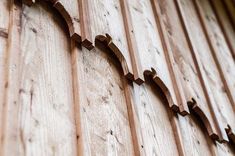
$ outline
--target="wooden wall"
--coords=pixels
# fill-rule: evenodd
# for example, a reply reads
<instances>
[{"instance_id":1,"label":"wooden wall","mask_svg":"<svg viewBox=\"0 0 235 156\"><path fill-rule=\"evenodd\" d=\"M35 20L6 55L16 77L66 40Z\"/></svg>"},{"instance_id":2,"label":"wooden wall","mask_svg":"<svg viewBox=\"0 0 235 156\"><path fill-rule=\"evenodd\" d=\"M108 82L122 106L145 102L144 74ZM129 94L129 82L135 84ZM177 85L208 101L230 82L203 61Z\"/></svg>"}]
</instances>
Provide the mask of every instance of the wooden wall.
<instances>
[{"instance_id":1,"label":"wooden wall","mask_svg":"<svg viewBox=\"0 0 235 156\"><path fill-rule=\"evenodd\" d=\"M0 0L0 132L0 156L27 155L128 155L163 155L197 156L206 155L235 155L235 17L235 2L230 0L64 0Z\"/></svg>"}]
</instances>

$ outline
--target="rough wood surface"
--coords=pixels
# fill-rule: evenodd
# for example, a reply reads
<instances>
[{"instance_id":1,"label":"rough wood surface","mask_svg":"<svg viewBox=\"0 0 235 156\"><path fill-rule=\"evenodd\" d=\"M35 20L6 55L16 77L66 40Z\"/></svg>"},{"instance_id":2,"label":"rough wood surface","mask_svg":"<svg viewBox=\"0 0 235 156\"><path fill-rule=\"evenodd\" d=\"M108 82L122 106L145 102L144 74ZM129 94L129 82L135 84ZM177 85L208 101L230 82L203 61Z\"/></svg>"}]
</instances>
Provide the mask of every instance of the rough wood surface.
<instances>
[{"instance_id":1,"label":"rough wood surface","mask_svg":"<svg viewBox=\"0 0 235 156\"><path fill-rule=\"evenodd\" d=\"M142 150L143 150L142 154L147 156L150 155L154 155L158 154L163 155L176 155L180 154L177 148L177 138L173 135L176 135L176 131L172 125L172 119L173 117L169 111L169 107L165 98L163 94L158 91L160 90L157 85L151 84L149 81L148 84L142 86L134 85L133 89L134 95L135 106L141 133L142 140L141 145Z\"/></svg>"},{"instance_id":2,"label":"rough wood surface","mask_svg":"<svg viewBox=\"0 0 235 156\"><path fill-rule=\"evenodd\" d=\"M55 18L52 12L48 13L50 9L46 4L42 3L42 5L36 5L30 8L25 6L21 7L20 4L14 5L11 17L12 27L10 30L11 37L9 45L9 65L8 88L6 104L4 111L5 118L4 137L4 147L3 151L5 155L67 155L76 155L76 135L73 111L73 103L71 79L71 67L68 38L64 31L64 24L59 18Z\"/></svg>"},{"instance_id":3,"label":"rough wood surface","mask_svg":"<svg viewBox=\"0 0 235 156\"><path fill-rule=\"evenodd\" d=\"M234 23L233 14L235 5L232 0L142 0L138 1L110 0L43 0L37 1L31 0L15 1L1 0L0 5L0 116L0 156L13 155L179 155L234 155L235 131L234 94L235 90L234 40Z\"/></svg>"},{"instance_id":4,"label":"rough wood surface","mask_svg":"<svg viewBox=\"0 0 235 156\"><path fill-rule=\"evenodd\" d=\"M176 78L178 78L181 83L177 86L182 86L183 90L179 90L181 93L183 105L187 100L187 102L192 103L194 98L198 103L207 103L203 94L203 90L200 84L200 81L198 77L198 73L195 66L192 56L190 53L191 49L189 43L188 45L187 36L184 35L184 28L180 17L178 8L175 6L174 1L166 1L162 0L164 1L159 1L159 9L158 14L162 21L162 27L166 30L165 37L169 39L166 39L169 45L168 46L169 53L173 53L174 60L172 64L176 73ZM178 74L177 72L178 69ZM183 100L185 99L186 101Z\"/></svg>"},{"instance_id":5,"label":"rough wood surface","mask_svg":"<svg viewBox=\"0 0 235 156\"><path fill-rule=\"evenodd\" d=\"M157 74L163 82L165 86L169 89L169 92L172 93L173 104L170 106L177 111L178 109L179 104L177 102L174 87L173 82L171 78L171 73L170 73L168 64L167 64L165 52L163 48L162 41L159 32L160 31L157 25L151 5L151 1L128 1L131 17L132 17L133 31L135 35L140 58L140 63L143 70L151 70L151 68L155 69Z\"/></svg>"},{"instance_id":6,"label":"rough wood surface","mask_svg":"<svg viewBox=\"0 0 235 156\"><path fill-rule=\"evenodd\" d=\"M81 42L81 34L80 21L79 10L79 6L78 1L66 0L54 0L55 1L53 5L61 14L66 22L68 26L70 35L71 38L79 42ZM54 1L53 0L49 0L52 1Z\"/></svg>"},{"instance_id":7,"label":"rough wood surface","mask_svg":"<svg viewBox=\"0 0 235 156\"><path fill-rule=\"evenodd\" d=\"M81 124L84 142L84 155L106 155L110 154L115 155L134 155L131 131L130 126L127 107L127 103L125 98L124 88L122 80L122 72L120 71L120 67L117 68L114 60L101 50L95 48L91 51L89 51L83 48L83 49L79 51L78 63L79 67L78 69L79 77L79 101L81 109ZM100 66L96 66L97 63Z\"/></svg>"},{"instance_id":8,"label":"rough wood surface","mask_svg":"<svg viewBox=\"0 0 235 156\"><path fill-rule=\"evenodd\" d=\"M216 108L216 103L220 101L227 102L228 98L226 94L223 92L222 87L223 86L222 81L220 77L218 69L216 68L216 64L211 53L210 48L208 44L206 36L203 32L203 28L200 22L200 18L198 16L198 10L193 2L186 1L180 0L179 2L185 23L186 28L190 41L191 46L192 44L193 56L198 70L201 83L205 95L207 99L207 103L198 103L198 105L202 110L207 117L211 126L214 127L212 138L214 134L215 135L219 136L218 140L223 141L228 141L228 138L223 126L219 121L217 117L218 111ZM187 18L188 15L191 18Z\"/></svg>"},{"instance_id":9,"label":"rough wood surface","mask_svg":"<svg viewBox=\"0 0 235 156\"><path fill-rule=\"evenodd\" d=\"M0 17L0 155L2 154L1 151L2 153L3 140L2 138L4 137L2 133L3 133L4 121L5 120L4 118L5 96L5 91L8 86L8 84L6 81L7 72L6 74L7 60L7 50L8 38L9 22L10 2L7 0L2 0L0 3L0 8L1 12Z\"/></svg>"},{"instance_id":10,"label":"rough wood surface","mask_svg":"<svg viewBox=\"0 0 235 156\"><path fill-rule=\"evenodd\" d=\"M215 1L209 0L216 17L218 21L219 26L221 27L221 31L223 32L224 36L229 48L230 48L230 51L233 57L234 60L235 58L235 30L233 26L229 21L229 17L226 13L226 11L224 7L223 6L223 2L222 4L221 0L213 0Z\"/></svg>"},{"instance_id":11,"label":"rough wood surface","mask_svg":"<svg viewBox=\"0 0 235 156\"><path fill-rule=\"evenodd\" d=\"M84 26L86 27L90 27L90 36L92 41L90 42L94 42L97 35L103 35L107 34L112 37L113 44L118 47L118 48L124 57L127 63L128 69L129 67L130 73L128 74L133 74L133 70L131 62L131 58L129 53L128 50L128 45L126 37L125 26L124 24L119 0L107 0L103 1L95 0L89 0L85 2L89 4L88 15L90 16L85 20L89 21L89 25Z\"/></svg>"}]
</instances>

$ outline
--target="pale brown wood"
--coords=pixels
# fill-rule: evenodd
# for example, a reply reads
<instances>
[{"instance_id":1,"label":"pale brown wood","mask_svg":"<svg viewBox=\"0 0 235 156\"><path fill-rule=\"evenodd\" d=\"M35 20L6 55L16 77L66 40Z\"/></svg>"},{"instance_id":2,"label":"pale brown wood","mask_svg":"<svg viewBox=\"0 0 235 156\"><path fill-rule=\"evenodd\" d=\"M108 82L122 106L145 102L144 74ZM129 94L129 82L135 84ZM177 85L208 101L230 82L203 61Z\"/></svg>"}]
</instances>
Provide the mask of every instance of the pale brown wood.
<instances>
[{"instance_id":1,"label":"pale brown wood","mask_svg":"<svg viewBox=\"0 0 235 156\"><path fill-rule=\"evenodd\" d=\"M232 55L230 55L230 51L228 46L227 45L224 37L215 16L212 11L212 9L209 4L208 1L196 1L196 4L198 8L200 20L209 45L210 47L211 52L214 59L225 88L225 92L226 92L232 106L232 108L235 112L235 80L230 77L235 77L235 71L231 70L235 68L234 60L233 59Z\"/></svg>"},{"instance_id":2,"label":"pale brown wood","mask_svg":"<svg viewBox=\"0 0 235 156\"><path fill-rule=\"evenodd\" d=\"M123 18L125 26L126 36L128 44L129 54L130 52L131 61L133 69L133 73L135 82L140 85L140 84L144 83L144 80L143 71L140 65L139 61L139 52L137 48L134 31L133 28L132 21L131 19L129 7L127 1L123 0L120 0L120 2Z\"/></svg>"},{"instance_id":3,"label":"pale brown wood","mask_svg":"<svg viewBox=\"0 0 235 156\"><path fill-rule=\"evenodd\" d=\"M160 7L157 2L152 0L151 2L154 14L156 19L155 18L158 27L161 40L163 47L164 52L166 57L166 60L172 81L174 91L175 91L176 96L178 105L179 105L179 112L181 115L185 115L189 114L189 110L187 104L186 98L184 94L182 86L180 80L178 68L174 65L175 63L173 56L172 51L170 48L169 41L167 37L167 34L160 11Z\"/></svg>"},{"instance_id":4,"label":"pale brown wood","mask_svg":"<svg viewBox=\"0 0 235 156\"><path fill-rule=\"evenodd\" d=\"M78 53L81 48L81 45L76 45L78 44L74 41L71 41L71 48L70 46L71 52L71 62L72 74L73 94L73 98L74 108L73 106L74 112L74 116L76 127L76 132L77 150L77 155L83 155L84 151L83 141L84 137L82 133L81 124L81 113L80 115L81 109L79 101L79 81L78 76L79 78L78 71L79 65L78 63L79 55Z\"/></svg>"},{"instance_id":5,"label":"pale brown wood","mask_svg":"<svg viewBox=\"0 0 235 156\"><path fill-rule=\"evenodd\" d=\"M133 74L133 69L131 61L131 57L129 52L128 49L128 45L126 37L125 27L123 19L119 0L107 0L103 1L97 0L87 0L86 4L89 4L88 15L89 13L89 19L85 19L89 22L88 28L89 26L90 33L89 31L92 42L94 42L96 37L99 35L103 35L108 34L112 39L113 46L117 47L124 57L126 61L129 71L128 75L134 75ZM127 78L133 79L135 79L131 76Z\"/></svg>"},{"instance_id":6,"label":"pale brown wood","mask_svg":"<svg viewBox=\"0 0 235 156\"><path fill-rule=\"evenodd\" d=\"M1 12L0 17L0 155L2 155L3 151L3 145L4 135L3 131L4 127L4 122L5 116L4 118L5 96L6 96L5 93L6 88L8 88L8 83L6 80L7 74L6 70L7 66L7 54L8 36L9 26L9 21L10 7L11 1L6 0L2 0L0 3L0 8Z\"/></svg>"},{"instance_id":7,"label":"pale brown wood","mask_svg":"<svg viewBox=\"0 0 235 156\"><path fill-rule=\"evenodd\" d=\"M215 14L222 32L223 32L225 39L230 49L230 51L232 55L234 60L235 60L235 30L232 26L232 25L229 21L229 16L227 15L222 3L221 0L209 0L213 10Z\"/></svg>"},{"instance_id":8,"label":"pale brown wood","mask_svg":"<svg viewBox=\"0 0 235 156\"><path fill-rule=\"evenodd\" d=\"M151 5L151 1L136 1L138 0L131 1L129 0L128 3L130 10L131 17L133 26L133 30L135 33L136 40L140 58L140 63L144 71L147 70L151 70L151 68L155 69L159 77L163 82L169 90L171 93L173 101L173 105L171 105L172 108L177 111L179 106L177 102L175 93L169 69L167 63L166 58L161 39L154 15Z\"/></svg>"},{"instance_id":9,"label":"pale brown wood","mask_svg":"<svg viewBox=\"0 0 235 156\"><path fill-rule=\"evenodd\" d=\"M204 127L202 122L196 117L195 116L190 114L190 116L183 117L179 116L178 115L177 119L182 136L183 143L185 150L185 155L193 155L198 156L205 155L212 156L216 155L215 150L214 152L215 148L214 144L212 141L209 137L206 131L206 127Z\"/></svg>"},{"instance_id":10,"label":"pale brown wood","mask_svg":"<svg viewBox=\"0 0 235 156\"><path fill-rule=\"evenodd\" d=\"M79 9L79 5L77 0L54 0L55 2L54 1L53 5L61 14L65 20L67 24L69 29L70 37L78 42L81 42L81 31L80 24Z\"/></svg>"},{"instance_id":11,"label":"pale brown wood","mask_svg":"<svg viewBox=\"0 0 235 156\"><path fill-rule=\"evenodd\" d=\"M233 146L235 142L234 85L233 31L233 10L234 4L232 0L190 0L135 0L131 1L117 0L42 0L38 1L30 0L1 0L0 5L0 116L0 156L17 155L182 155L234 155Z\"/></svg>"},{"instance_id":12,"label":"pale brown wood","mask_svg":"<svg viewBox=\"0 0 235 156\"><path fill-rule=\"evenodd\" d=\"M78 1L74 0L44 0L42 1L48 2L48 6L50 4L54 6L62 16L66 22L69 29L70 37L78 42L81 42L80 22L79 11L79 6ZM34 0L23 0L22 2L27 5L31 6L32 5L37 1Z\"/></svg>"},{"instance_id":13,"label":"pale brown wood","mask_svg":"<svg viewBox=\"0 0 235 156\"><path fill-rule=\"evenodd\" d=\"M198 78L196 69L193 60L192 56L190 54L191 49L190 48L187 42L187 38L184 34L184 29L183 31L182 23L178 15L177 9L174 5L174 1L167 0L167 1L163 0L159 0L159 9L158 14L162 21L161 23L163 28L162 32L166 31L164 34L167 42L166 43L168 47L169 51L169 53L172 53L175 61L173 61L172 66L175 66L173 70L176 70L176 78L180 80L181 84L179 84L179 89L182 84L182 86L183 90L180 89L181 95L182 93L183 97L184 100L184 95L186 101L183 100L184 103L187 101L191 103L193 98L194 99L199 103L205 103L205 96L204 98L202 87L201 87L199 78ZM178 69L178 74L177 72Z\"/></svg>"},{"instance_id":14,"label":"pale brown wood","mask_svg":"<svg viewBox=\"0 0 235 156\"><path fill-rule=\"evenodd\" d=\"M107 33L106 36L100 35L96 36L95 42L99 43L100 42L104 44L107 48L111 50L110 52L112 52L116 57L121 64L123 72L126 77L131 80L135 80L134 79L133 75L127 63L126 59L123 55L122 53L118 48L113 42L111 36L110 37Z\"/></svg>"},{"instance_id":15,"label":"pale brown wood","mask_svg":"<svg viewBox=\"0 0 235 156\"><path fill-rule=\"evenodd\" d=\"M222 83L221 87L225 91L222 91L226 94L220 94L219 97L215 97L216 101L220 101L215 104L217 104L218 112L221 113L216 115L216 116L219 120L220 124L225 128L227 128L227 126L231 127L230 132L230 133L234 135L235 121L235 104L234 99L235 93L235 81L230 77L235 77L235 71L230 69L235 69L235 65L231 54L228 47L227 46L224 38L223 37L222 33L216 22L215 16L213 13L209 3L206 3L209 1L195 1L195 4L198 10L198 14L205 34L214 60L223 84ZM206 17L208 17L215 20L213 23L211 20L206 19ZM221 99L224 95L226 100L222 101ZM223 103L223 106L221 106L221 103Z\"/></svg>"},{"instance_id":16,"label":"pale brown wood","mask_svg":"<svg viewBox=\"0 0 235 156\"><path fill-rule=\"evenodd\" d=\"M175 138L176 129L172 126L174 121L172 121L173 116L169 112L170 110L167 101L164 97L164 94L159 91L160 90L154 82L151 82L150 79L147 79L145 84L139 86L135 84L133 88L135 109L138 117L138 121L140 126L142 141L140 141L141 145L141 149L142 153L141 154L146 156L159 154L160 155L182 155L179 150L177 146L177 138Z\"/></svg>"},{"instance_id":17,"label":"pale brown wood","mask_svg":"<svg viewBox=\"0 0 235 156\"><path fill-rule=\"evenodd\" d=\"M71 76L71 70L69 36L64 31L65 29L63 21L53 13L46 3L37 4L30 8L25 6L21 7L19 3L11 6L13 11L11 16L12 28L10 28L10 37L8 56L9 62L8 70L9 74L8 79L8 86L6 104L4 111L5 118L4 123L4 141L3 150L4 155L76 155L76 132L73 111L73 102Z\"/></svg>"},{"instance_id":18,"label":"pale brown wood","mask_svg":"<svg viewBox=\"0 0 235 156\"><path fill-rule=\"evenodd\" d=\"M216 66L212 57L209 52L210 50L207 44L205 35L203 33L201 25L200 27L200 22L197 17L197 13L194 7L192 2L181 0L175 0L176 4L180 11L183 21L184 27L187 37L188 42L189 42L192 54L197 70L204 93L206 97L206 103L199 103L195 101L197 105L194 105L194 108L203 121L207 126L209 134L212 138L221 142L228 141L228 138L224 128L218 120L216 116L218 110L215 108L216 104L215 105L215 100L212 94L212 90L220 92L220 89L213 89L209 87L215 87L215 85L209 84L213 82L208 80L218 79L219 78L218 72ZM212 78L209 76L214 74L218 74ZM212 72L214 73L207 73ZM216 80L214 81L220 81Z\"/></svg>"},{"instance_id":19,"label":"pale brown wood","mask_svg":"<svg viewBox=\"0 0 235 156\"><path fill-rule=\"evenodd\" d=\"M89 50L93 49L94 47L93 43L94 41L91 36L90 23L89 11L89 7L88 0L79 0L79 11L81 22L81 35L82 45L88 49Z\"/></svg>"},{"instance_id":20,"label":"pale brown wood","mask_svg":"<svg viewBox=\"0 0 235 156\"><path fill-rule=\"evenodd\" d=\"M105 155L109 154L116 155L134 155L134 150L132 141L132 137L129 120L127 107L127 103L125 95L124 88L121 75L122 76L121 67L115 63L115 60L111 57L105 51L101 49L95 48L91 51L89 51L84 48L79 51L79 55L78 59L79 66L78 70L79 76L79 101L81 108L81 124L84 141L83 140L84 148L84 155Z\"/></svg>"}]
</instances>

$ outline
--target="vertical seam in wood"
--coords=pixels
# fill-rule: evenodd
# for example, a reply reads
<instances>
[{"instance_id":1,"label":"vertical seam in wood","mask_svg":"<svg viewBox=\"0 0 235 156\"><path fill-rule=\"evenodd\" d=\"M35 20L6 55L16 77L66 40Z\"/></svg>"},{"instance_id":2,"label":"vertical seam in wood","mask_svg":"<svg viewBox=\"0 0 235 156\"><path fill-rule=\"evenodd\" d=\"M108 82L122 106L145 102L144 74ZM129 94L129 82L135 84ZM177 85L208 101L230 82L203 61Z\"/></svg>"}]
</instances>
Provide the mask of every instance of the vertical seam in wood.
<instances>
[{"instance_id":1,"label":"vertical seam in wood","mask_svg":"<svg viewBox=\"0 0 235 156\"><path fill-rule=\"evenodd\" d=\"M79 86L78 77L78 69L77 67L78 53L76 49L76 44L74 40L71 40L71 60L72 72L72 76L73 94L74 112L74 117L76 129L76 133L77 149L77 155L79 156L84 154L83 140L82 136L81 123L80 104L79 99L79 95L78 84Z\"/></svg>"},{"instance_id":2,"label":"vertical seam in wood","mask_svg":"<svg viewBox=\"0 0 235 156\"><path fill-rule=\"evenodd\" d=\"M172 127L174 131L173 134L174 132L174 137L176 141L176 145L180 156L186 156L185 150L184 146L185 148L183 141L182 142L182 137L179 127L179 125L176 119L176 116L174 116L173 112L170 112L171 118L174 118L171 120L172 126Z\"/></svg>"},{"instance_id":3,"label":"vertical seam in wood","mask_svg":"<svg viewBox=\"0 0 235 156\"><path fill-rule=\"evenodd\" d=\"M169 78L171 79L175 94L176 94L177 101L177 105L179 105L180 111L179 113L182 115L186 115L189 114L189 110L187 106L187 104L181 84L179 81L178 76L179 76L178 72L174 69L174 62L173 58L172 53L169 52L169 48L170 49L168 44L169 42L165 34L165 30L162 23L161 18L159 15L160 13L158 12L159 8L158 9L157 1L151 0L152 9L154 14L155 20L160 37L166 59L167 64L170 74L171 77Z\"/></svg>"},{"instance_id":4,"label":"vertical seam in wood","mask_svg":"<svg viewBox=\"0 0 235 156\"><path fill-rule=\"evenodd\" d=\"M215 51L216 51L209 36L208 31L211 31L206 28L205 19L204 21L203 16L201 12L202 11L199 5L197 0L194 0L197 13L200 22L204 33L208 44L212 55L215 62L217 68L219 72L219 74L224 85L225 89L226 92L229 100L234 112L235 112L234 100L233 99L232 94L228 86L227 80L226 79L224 75L224 73L218 59L218 57Z\"/></svg>"},{"instance_id":5,"label":"vertical seam in wood","mask_svg":"<svg viewBox=\"0 0 235 156\"><path fill-rule=\"evenodd\" d=\"M206 98L207 103L208 101L209 110L212 116L214 123L215 121L216 130L214 130L214 126L213 125L212 132L209 132L209 134L212 138L213 139L217 139L217 135L219 140L217 140L221 142L222 136L223 136L221 130L220 132L219 124L214 113L212 104L212 100L209 94L208 93L208 86L202 73L202 69L200 59L199 61L198 56L196 53L195 49L191 40L191 38L188 31L189 31L184 20L184 18L182 14L182 11L180 7L180 3L178 0L174 0L177 10L185 35L190 48L191 54L192 54L195 66L198 72L199 77L201 85L202 85L203 91Z\"/></svg>"},{"instance_id":6,"label":"vertical seam in wood","mask_svg":"<svg viewBox=\"0 0 235 156\"><path fill-rule=\"evenodd\" d=\"M215 5L215 0L209 0L209 2L215 15L219 25L226 41L231 53L231 54L235 60L235 52L232 46L232 44L229 39L227 33L226 33L224 25L222 23L222 19L220 17Z\"/></svg>"},{"instance_id":7,"label":"vertical seam in wood","mask_svg":"<svg viewBox=\"0 0 235 156\"><path fill-rule=\"evenodd\" d=\"M123 20L125 29L128 46L128 48L131 60L132 67L133 69L134 79L137 84L141 85L144 81L143 71L139 63L140 59L139 60L138 50L135 38L134 31L132 23L132 21L128 4L127 0L120 0L120 3Z\"/></svg>"},{"instance_id":8,"label":"vertical seam in wood","mask_svg":"<svg viewBox=\"0 0 235 156\"><path fill-rule=\"evenodd\" d=\"M89 5L88 0L78 0L79 2L79 12L81 27L81 35L82 45L89 50L93 49L94 47L92 38L91 33L91 29L90 31L91 27L90 23L89 8L88 10Z\"/></svg>"},{"instance_id":9,"label":"vertical seam in wood","mask_svg":"<svg viewBox=\"0 0 235 156\"><path fill-rule=\"evenodd\" d=\"M132 141L133 142L134 154L136 156L140 156L140 149L139 145L140 145L138 140L137 133L137 127L136 123L137 121L135 120L134 113L133 108L134 110L134 106L132 98L130 91L130 87L125 77L123 75L122 80L124 86L124 90L126 102L127 109L128 115L128 119L131 131Z\"/></svg>"},{"instance_id":10,"label":"vertical seam in wood","mask_svg":"<svg viewBox=\"0 0 235 156\"><path fill-rule=\"evenodd\" d=\"M5 82L8 82L8 87L3 91L5 91L3 97L3 108L1 113L2 117L2 129L0 132L0 156L3 156L5 153L5 142L7 122L8 104L9 87L10 83L9 81L10 63L10 55L12 51L11 51L13 31L14 23L15 10L14 8L16 4L15 5L15 0L10 0L9 11L9 17L8 34L9 34L8 39L6 51L6 58L7 58L5 62L6 66L6 68L4 72L5 74L5 79L4 77ZM17 4L22 4L19 2L17 2Z\"/></svg>"}]
</instances>

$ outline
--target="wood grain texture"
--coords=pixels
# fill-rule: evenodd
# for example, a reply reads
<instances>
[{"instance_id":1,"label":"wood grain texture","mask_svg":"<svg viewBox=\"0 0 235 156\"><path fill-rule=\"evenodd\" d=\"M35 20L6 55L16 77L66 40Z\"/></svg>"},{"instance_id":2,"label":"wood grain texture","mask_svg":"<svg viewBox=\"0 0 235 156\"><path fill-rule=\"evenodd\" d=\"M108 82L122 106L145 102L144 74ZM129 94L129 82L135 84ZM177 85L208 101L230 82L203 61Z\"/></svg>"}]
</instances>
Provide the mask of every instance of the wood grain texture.
<instances>
[{"instance_id":1,"label":"wood grain texture","mask_svg":"<svg viewBox=\"0 0 235 156\"><path fill-rule=\"evenodd\" d=\"M62 16L66 22L69 29L70 37L76 41L79 42L81 42L81 34L80 21L79 10L79 6L78 1L74 0L43 0L44 2L48 2L48 6L49 4L54 6ZM22 2L27 5L29 6L33 5L36 1L34 0L23 0Z\"/></svg>"},{"instance_id":2,"label":"wood grain texture","mask_svg":"<svg viewBox=\"0 0 235 156\"><path fill-rule=\"evenodd\" d=\"M93 49L94 47L93 42L94 40L92 39L90 27L90 22L89 9L89 5L87 0L79 0L79 11L81 22L81 35L82 45L88 49L89 50Z\"/></svg>"},{"instance_id":3,"label":"wood grain texture","mask_svg":"<svg viewBox=\"0 0 235 156\"><path fill-rule=\"evenodd\" d=\"M74 112L74 118L76 126L76 132L77 150L77 155L83 155L84 151L83 141L83 137L84 137L82 132L81 125L81 109L79 101L79 81L78 76L79 78L78 67L79 69L78 61L78 57L79 57L78 53L80 50L81 49L81 45L77 45L76 42L72 40L71 43L71 48L70 46L71 52L71 61L72 75L73 93L73 98L74 108L73 106Z\"/></svg>"},{"instance_id":4,"label":"wood grain texture","mask_svg":"<svg viewBox=\"0 0 235 156\"><path fill-rule=\"evenodd\" d=\"M85 2L90 5L89 6L88 12L86 16L88 19L85 20L89 22L89 25L86 26L91 28L88 29L87 35L89 32L89 38L90 36L92 41L89 42L94 42L97 35L103 35L107 34L112 37L112 41L114 46L118 47L118 48L124 57L126 61L128 67L130 71L129 75L134 75L133 74L133 66L132 68L131 58L130 54L128 50L128 45L126 37L125 26L124 24L119 0L107 0L103 1L95 0L89 0ZM131 79L134 79L133 76L132 77Z\"/></svg>"},{"instance_id":5,"label":"wood grain texture","mask_svg":"<svg viewBox=\"0 0 235 156\"><path fill-rule=\"evenodd\" d=\"M219 101L218 97L216 97L218 102L216 103L217 105L218 112L220 112L220 116L218 113L217 117L223 125L226 129L229 125L230 129L230 133L231 133L235 134L234 131L235 125L235 103L234 99L235 93L235 80L230 77L235 77L235 70L231 70L231 69L235 69L235 66L234 61L230 52L218 23L215 16L212 11L212 9L209 4L208 1L195 1L195 4L198 9L198 14L201 21L202 27L203 25L204 34L206 35L208 44L209 44L212 55L219 73L220 78L221 77L223 93L224 91L225 93L226 94L222 95L227 97L227 101ZM214 19L216 20L212 22L210 19ZM223 96L219 94L220 98ZM221 106L221 103L223 103L223 106ZM209 17L209 19L207 18L205 17Z\"/></svg>"},{"instance_id":6,"label":"wood grain texture","mask_svg":"<svg viewBox=\"0 0 235 156\"><path fill-rule=\"evenodd\" d=\"M124 76L128 78L130 80L134 80L134 77L131 71L132 71L129 67L126 59L120 50L113 42L111 36L110 37L107 33L104 37L104 35L100 35L96 36L95 43L101 43L105 45L110 51L118 60L121 64L121 65L123 72Z\"/></svg>"},{"instance_id":7,"label":"wood grain texture","mask_svg":"<svg viewBox=\"0 0 235 156\"><path fill-rule=\"evenodd\" d=\"M7 0L2 0L0 3L0 8L1 12L0 17L0 94L1 92L0 97L0 155L2 155L2 147L3 139L4 135L3 134L4 120L4 116L5 98L5 91L8 86L8 84L6 80L7 75L6 71L7 63L7 52L8 38L9 22L10 6L11 2Z\"/></svg>"},{"instance_id":8,"label":"wood grain texture","mask_svg":"<svg viewBox=\"0 0 235 156\"><path fill-rule=\"evenodd\" d=\"M199 118L194 115L190 115L190 117L188 116L184 117L178 116L177 119L180 129L180 130L182 134L183 146L185 149L185 155L193 155L197 156L204 155L208 155L213 156L211 155L216 155L214 149L215 149L213 141L210 139L206 131L206 128L200 119L199 121L198 119Z\"/></svg>"},{"instance_id":9,"label":"wood grain texture","mask_svg":"<svg viewBox=\"0 0 235 156\"><path fill-rule=\"evenodd\" d=\"M41 5L36 5L30 8L25 6L21 7L19 3L13 7L11 35L11 40L9 50L9 66L8 70L9 74L8 79L9 82L5 112L4 145L4 155L67 155L76 155L76 134L73 111L73 103L71 77L71 70L68 39L69 38L64 32L64 23L56 16L51 11L46 4L42 3Z\"/></svg>"},{"instance_id":10,"label":"wood grain texture","mask_svg":"<svg viewBox=\"0 0 235 156\"><path fill-rule=\"evenodd\" d=\"M179 68L174 65L176 64L175 62L172 50L171 49L169 40L167 34L168 34L166 29L165 28L164 22L162 17L161 12L163 12L157 2L152 0L151 2L153 11L155 16L155 18L159 31L163 48L165 54L166 60L170 74L171 79L172 81L174 92L174 93L176 96L177 102L179 106L179 113L184 116L190 113L188 108L186 99L181 82L180 83Z\"/></svg>"},{"instance_id":11,"label":"wood grain texture","mask_svg":"<svg viewBox=\"0 0 235 156\"><path fill-rule=\"evenodd\" d=\"M127 106L123 83L122 80L122 72L120 67L116 68L118 64L114 64L115 62L112 57L111 57L101 50L97 48L92 49L94 50L89 51L83 48L79 53L78 61L79 65L78 71L79 75L79 102L81 106L81 125L84 138L84 155L105 155L109 154L116 155L134 155L131 131L130 126L127 108ZM95 65L99 64L99 66Z\"/></svg>"},{"instance_id":12,"label":"wood grain texture","mask_svg":"<svg viewBox=\"0 0 235 156\"><path fill-rule=\"evenodd\" d=\"M128 0L44 0L38 1L30 0L16 1L1 0L0 5L0 116L0 156L13 155L178 155L234 155L235 131L234 95L235 88L235 81L234 49L233 0L209 0Z\"/></svg>"},{"instance_id":13,"label":"wood grain texture","mask_svg":"<svg viewBox=\"0 0 235 156\"><path fill-rule=\"evenodd\" d=\"M128 3L130 10L131 17L133 25L133 30L135 35L140 58L140 63L144 71L147 70L151 70L151 68L155 69L158 75L164 84L169 90L170 93L171 91L173 101L173 105L171 105L172 108L177 111L179 106L177 102L176 97L174 90L173 83L171 77L166 59L166 57L159 32L160 31L158 27L157 26L153 11L151 6L151 2L149 1L128 1Z\"/></svg>"},{"instance_id":14,"label":"wood grain texture","mask_svg":"<svg viewBox=\"0 0 235 156\"><path fill-rule=\"evenodd\" d=\"M177 138L174 137L175 130L172 125L172 120L173 116L171 116L170 110L166 100L163 94L159 92L160 89L154 83L147 79L147 84L140 86L134 84L133 89L135 107L141 132L142 141L140 141L141 147L142 155L154 155L158 154L163 155L178 155L179 153L176 142L177 142Z\"/></svg>"},{"instance_id":15,"label":"wood grain texture","mask_svg":"<svg viewBox=\"0 0 235 156\"><path fill-rule=\"evenodd\" d=\"M71 38L78 42L81 42L81 34L80 21L79 10L79 6L78 1L74 0L58 0L54 2L53 5L61 14L65 20L68 26L70 35ZM54 0L50 0L52 1Z\"/></svg>"},{"instance_id":16,"label":"wood grain texture","mask_svg":"<svg viewBox=\"0 0 235 156\"><path fill-rule=\"evenodd\" d=\"M140 84L144 83L144 77L142 68L140 64L139 52L137 48L136 41L133 28L130 12L130 9L128 5L127 1L123 0L120 0L120 4L125 27L127 41L128 43L128 49L130 54L132 66L133 68L133 73L135 82L140 85Z\"/></svg>"},{"instance_id":17,"label":"wood grain texture","mask_svg":"<svg viewBox=\"0 0 235 156\"><path fill-rule=\"evenodd\" d=\"M211 54L209 44L208 46L207 40L200 22L200 20L198 17L198 12L193 2L191 2L180 0L182 1L178 1L183 15L182 15L184 20L189 39L192 46L194 60L196 65L204 92L207 99L207 103L202 104L198 103L198 105L202 110L207 117L211 126L214 127L214 135L218 135L213 139L217 139L220 141L228 141L228 138L223 126L219 121L217 117L218 111L216 108L216 103L223 99L225 103L228 98L224 92L223 92L221 87L223 86L222 81L219 75L219 73L214 60Z\"/></svg>"},{"instance_id":18,"label":"wood grain texture","mask_svg":"<svg viewBox=\"0 0 235 156\"><path fill-rule=\"evenodd\" d=\"M215 1L209 0L210 4L212 7L213 11L215 14L217 20L222 32L223 32L224 36L225 39L227 43L229 48L230 48L231 55L233 56L233 59L235 59L235 31L232 25L229 21L229 17L226 13L226 11L224 7L223 6L223 2L222 4L221 0L213 0Z\"/></svg>"}]
</instances>

